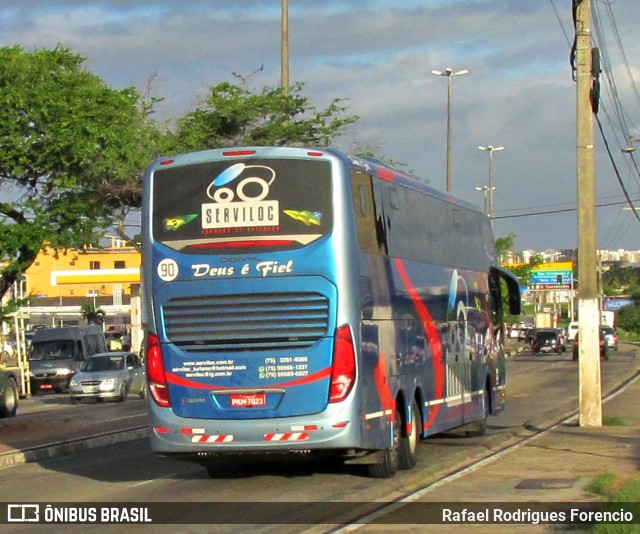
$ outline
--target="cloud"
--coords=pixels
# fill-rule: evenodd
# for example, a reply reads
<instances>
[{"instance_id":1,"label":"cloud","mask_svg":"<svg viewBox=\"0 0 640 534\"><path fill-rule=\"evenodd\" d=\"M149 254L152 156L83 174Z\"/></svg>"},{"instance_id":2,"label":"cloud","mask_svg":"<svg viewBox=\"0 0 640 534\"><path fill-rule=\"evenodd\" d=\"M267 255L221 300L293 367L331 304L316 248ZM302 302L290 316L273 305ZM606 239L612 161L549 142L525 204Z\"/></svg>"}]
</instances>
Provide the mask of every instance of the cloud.
<instances>
[{"instance_id":1,"label":"cloud","mask_svg":"<svg viewBox=\"0 0 640 534\"><path fill-rule=\"evenodd\" d=\"M477 145L503 145L506 149L495 156L495 207L497 216L565 208L576 204L575 91L569 59L573 31L569 2L530 0L375 0L360 2L296 0L289 3L290 81L303 81L313 104L320 108L341 97L349 112L362 118L340 142L347 149L355 143L368 144L437 187L445 186L446 79L431 75L431 69L468 69L470 74L454 79L452 103L454 193L481 205L483 197L474 189L487 181L487 154L478 150ZM264 64L264 71L250 79L255 86L277 86L280 76L280 2L262 0L170 1L118 0L86 1L36 0L20 2L0 0L0 15L4 29L0 45L22 44L26 49L65 45L87 57L87 66L113 87L136 86L143 89L152 75L155 94L166 99L159 109L162 117L177 116L193 106L212 84L234 79L233 72L248 76ZM608 43L602 54L609 59L628 127L640 135L640 99L637 95L640 49L636 31L640 16L636 0L618 0L614 3L596 3L596 21ZM516 244L524 248L576 247L576 212L496 220L496 234L516 233ZM611 230L614 221L628 228L620 207L600 208L599 246L640 248L640 232ZM597 140L598 196L624 199L601 143ZM604 101L604 121L614 143L625 141L617 127L616 109ZM638 178L619 160L631 193L640 196ZM619 33L630 65L626 66L614 38Z\"/></svg>"}]
</instances>

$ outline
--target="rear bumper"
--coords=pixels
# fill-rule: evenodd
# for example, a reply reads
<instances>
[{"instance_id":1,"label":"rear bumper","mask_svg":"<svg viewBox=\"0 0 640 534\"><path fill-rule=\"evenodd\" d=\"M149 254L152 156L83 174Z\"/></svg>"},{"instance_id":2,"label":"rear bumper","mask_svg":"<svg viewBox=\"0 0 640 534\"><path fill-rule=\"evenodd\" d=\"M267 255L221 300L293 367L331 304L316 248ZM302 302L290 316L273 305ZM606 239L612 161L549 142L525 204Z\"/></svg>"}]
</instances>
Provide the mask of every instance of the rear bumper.
<instances>
[{"instance_id":1,"label":"rear bumper","mask_svg":"<svg viewBox=\"0 0 640 534\"><path fill-rule=\"evenodd\" d=\"M359 425L350 417L332 406L324 412L308 416L266 419L221 420L207 420L176 417L170 408L159 408L150 401L151 446L154 453L165 455L173 454L192 455L282 452L281 453L331 449L340 450L355 448L362 443Z\"/></svg>"}]
</instances>

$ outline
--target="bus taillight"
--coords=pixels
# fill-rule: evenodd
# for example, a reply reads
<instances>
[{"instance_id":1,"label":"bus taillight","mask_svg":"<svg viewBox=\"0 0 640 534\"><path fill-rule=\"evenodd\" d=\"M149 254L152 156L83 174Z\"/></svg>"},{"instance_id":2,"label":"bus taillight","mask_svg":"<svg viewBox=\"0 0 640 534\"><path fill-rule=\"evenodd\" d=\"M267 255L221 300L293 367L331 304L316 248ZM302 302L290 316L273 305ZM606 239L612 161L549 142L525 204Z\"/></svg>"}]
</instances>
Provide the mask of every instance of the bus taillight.
<instances>
[{"instance_id":1,"label":"bus taillight","mask_svg":"<svg viewBox=\"0 0 640 534\"><path fill-rule=\"evenodd\" d=\"M329 403L335 403L344 400L351 390L355 380L356 367L355 356L355 351L351 334L350 329L347 324L337 328L335 340L329 397Z\"/></svg>"},{"instance_id":2,"label":"bus taillight","mask_svg":"<svg viewBox=\"0 0 640 534\"><path fill-rule=\"evenodd\" d=\"M147 361L147 379L151 396L156 403L162 407L170 407L170 399L166 380L163 359L159 339L153 334L147 333L147 340L146 355Z\"/></svg>"}]
</instances>

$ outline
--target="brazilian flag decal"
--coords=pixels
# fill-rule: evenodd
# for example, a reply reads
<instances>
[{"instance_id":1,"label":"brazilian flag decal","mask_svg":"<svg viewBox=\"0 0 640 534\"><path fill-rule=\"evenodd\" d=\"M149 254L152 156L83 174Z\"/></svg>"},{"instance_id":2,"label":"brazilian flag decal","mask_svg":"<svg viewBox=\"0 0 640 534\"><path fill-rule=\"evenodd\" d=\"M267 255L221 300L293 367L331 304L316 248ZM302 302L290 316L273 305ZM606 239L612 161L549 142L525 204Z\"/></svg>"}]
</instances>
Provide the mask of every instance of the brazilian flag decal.
<instances>
[{"instance_id":1,"label":"brazilian flag decal","mask_svg":"<svg viewBox=\"0 0 640 534\"><path fill-rule=\"evenodd\" d=\"M294 219L302 222L308 226L312 225L319 226L321 223L322 214L318 212L311 212L307 210L284 210L285 214Z\"/></svg>"}]
</instances>

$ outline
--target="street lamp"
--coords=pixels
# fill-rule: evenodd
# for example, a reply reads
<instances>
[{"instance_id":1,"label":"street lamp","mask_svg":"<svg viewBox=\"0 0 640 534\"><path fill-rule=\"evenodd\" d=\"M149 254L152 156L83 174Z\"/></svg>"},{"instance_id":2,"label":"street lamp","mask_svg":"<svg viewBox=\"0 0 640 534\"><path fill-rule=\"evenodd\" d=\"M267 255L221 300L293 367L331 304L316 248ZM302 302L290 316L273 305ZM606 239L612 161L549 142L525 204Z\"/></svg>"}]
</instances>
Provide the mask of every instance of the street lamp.
<instances>
[{"instance_id":1,"label":"street lamp","mask_svg":"<svg viewBox=\"0 0 640 534\"><path fill-rule=\"evenodd\" d=\"M620 150L624 153L632 153L636 151L634 144L640 142L640 138L632 137L634 136L629 136L628 141L629 139L629 144L625 147Z\"/></svg>"},{"instance_id":2,"label":"street lamp","mask_svg":"<svg viewBox=\"0 0 640 534\"><path fill-rule=\"evenodd\" d=\"M483 192L484 202L484 212L487 213L487 193L490 189L495 191L495 187L490 187L486 185L484 186L476 186L475 189L476 191Z\"/></svg>"},{"instance_id":3,"label":"street lamp","mask_svg":"<svg viewBox=\"0 0 640 534\"><path fill-rule=\"evenodd\" d=\"M479 146L478 148L484 151L488 151L489 155L489 180L488 184L489 192L489 216L492 222L493 218L493 191L496 187L493 187L493 152L502 150L505 148L502 146L496 147L490 145L486 146Z\"/></svg>"},{"instance_id":4,"label":"street lamp","mask_svg":"<svg viewBox=\"0 0 640 534\"><path fill-rule=\"evenodd\" d=\"M446 165L446 191L451 193L452 187L452 155L451 150L452 148L451 111L452 77L461 75L468 74L468 70L453 71L451 68L445 68L444 71L432 70L432 74L439 76L443 76L447 77L447 122Z\"/></svg>"}]
</instances>

